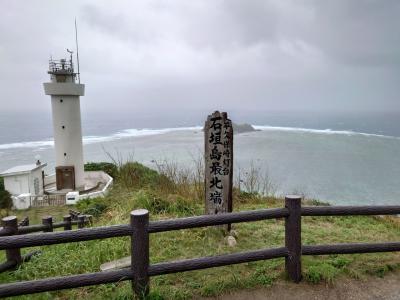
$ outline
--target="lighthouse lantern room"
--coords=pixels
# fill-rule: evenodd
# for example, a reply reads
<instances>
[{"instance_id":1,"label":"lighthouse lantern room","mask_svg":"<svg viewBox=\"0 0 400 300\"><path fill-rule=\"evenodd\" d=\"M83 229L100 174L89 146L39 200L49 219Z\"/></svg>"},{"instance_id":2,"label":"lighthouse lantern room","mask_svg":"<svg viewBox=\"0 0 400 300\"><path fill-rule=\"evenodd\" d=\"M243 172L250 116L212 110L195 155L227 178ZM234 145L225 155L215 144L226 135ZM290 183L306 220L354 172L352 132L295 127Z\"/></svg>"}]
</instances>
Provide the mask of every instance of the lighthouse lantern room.
<instances>
[{"instance_id":1,"label":"lighthouse lantern room","mask_svg":"<svg viewBox=\"0 0 400 300\"><path fill-rule=\"evenodd\" d=\"M77 84L76 80L80 74L75 72L72 57L72 52L68 51L70 54L70 60L62 59L57 61L50 58L48 74L50 74L50 82L44 83L44 88L45 94L51 96L51 102L53 122L54 141L56 158L56 184L57 190L85 190L84 169L80 105L80 96L84 95L85 86L79 82Z\"/></svg>"}]
</instances>

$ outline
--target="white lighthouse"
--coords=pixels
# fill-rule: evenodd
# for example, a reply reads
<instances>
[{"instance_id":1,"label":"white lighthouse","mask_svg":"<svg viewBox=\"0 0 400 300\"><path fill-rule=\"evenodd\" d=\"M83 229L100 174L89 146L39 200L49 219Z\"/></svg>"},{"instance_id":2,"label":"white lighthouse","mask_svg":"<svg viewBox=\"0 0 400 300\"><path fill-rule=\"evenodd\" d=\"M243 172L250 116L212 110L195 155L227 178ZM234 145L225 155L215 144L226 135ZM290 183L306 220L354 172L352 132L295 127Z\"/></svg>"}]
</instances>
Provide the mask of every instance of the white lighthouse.
<instances>
[{"instance_id":1,"label":"white lighthouse","mask_svg":"<svg viewBox=\"0 0 400 300\"><path fill-rule=\"evenodd\" d=\"M83 150L80 105L80 96L84 96L84 84L75 82L79 73L74 72L74 68L72 58L72 52L69 60L63 59L56 61L51 59L49 63L49 72L51 82L44 83L45 94L51 96L51 100L53 123L54 139L56 159L56 184L57 190L85 190Z\"/></svg>"},{"instance_id":2,"label":"white lighthouse","mask_svg":"<svg viewBox=\"0 0 400 300\"><path fill-rule=\"evenodd\" d=\"M80 96L84 95L85 86L80 83L79 68L79 59L77 54L78 69L75 73L72 55L72 51L67 50L70 54L70 60L62 59L58 61L50 59L49 66L50 82L44 83L45 94L51 96L51 100L56 161L55 174L45 174L45 168L48 164L40 162L40 157L35 157L36 164L22 165L0 172L0 176L4 178L5 189L11 193L14 209L21 209L51 205L76 204L79 200L97 197L104 197L113 183L113 178L103 171L84 171L83 149L80 106Z\"/></svg>"}]
</instances>

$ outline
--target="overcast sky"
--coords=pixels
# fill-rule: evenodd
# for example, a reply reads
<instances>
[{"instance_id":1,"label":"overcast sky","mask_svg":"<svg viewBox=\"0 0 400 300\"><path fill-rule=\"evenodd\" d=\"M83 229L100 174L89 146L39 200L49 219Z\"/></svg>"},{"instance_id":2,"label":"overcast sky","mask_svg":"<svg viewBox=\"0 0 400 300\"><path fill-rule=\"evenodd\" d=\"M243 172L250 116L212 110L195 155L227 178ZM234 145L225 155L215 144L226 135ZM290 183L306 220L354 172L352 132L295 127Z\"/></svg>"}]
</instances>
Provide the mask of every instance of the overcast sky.
<instances>
[{"instance_id":1,"label":"overcast sky","mask_svg":"<svg viewBox=\"0 0 400 300\"><path fill-rule=\"evenodd\" d=\"M271 111L278 110L303 111L400 111L400 1L344 0L318 1L299 0L253 1L249 0L169 1L34 1L0 0L0 106L2 111L50 111L50 100L44 94L42 83L48 80L47 70L49 57L61 58L66 56L65 48L74 48L74 17L78 20L82 82L86 84L86 95L82 100L83 110L168 113L175 111L210 111L216 109L226 110Z\"/></svg>"}]
</instances>

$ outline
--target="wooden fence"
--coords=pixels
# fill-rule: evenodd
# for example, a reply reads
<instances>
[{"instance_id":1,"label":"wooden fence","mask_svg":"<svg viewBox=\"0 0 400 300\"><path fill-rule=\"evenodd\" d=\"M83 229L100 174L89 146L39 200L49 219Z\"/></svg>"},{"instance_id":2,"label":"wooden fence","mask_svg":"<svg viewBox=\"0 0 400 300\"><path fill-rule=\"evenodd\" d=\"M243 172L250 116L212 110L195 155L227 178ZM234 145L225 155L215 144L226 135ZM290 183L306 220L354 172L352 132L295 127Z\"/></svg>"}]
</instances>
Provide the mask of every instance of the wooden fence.
<instances>
[{"instance_id":1,"label":"wooden fence","mask_svg":"<svg viewBox=\"0 0 400 300\"><path fill-rule=\"evenodd\" d=\"M83 229L75 231L53 232L31 235L0 237L0 250L6 250L27 247L57 244L125 236L131 236L131 267L125 269L68 276L4 284L0 285L0 296L4 297L35 293L131 280L134 293L140 297L145 297L149 291L149 278L153 276L222 266L269 259L284 258L287 275L293 281L298 283L301 279L301 255L346 254L380 252L400 251L400 242L335 244L331 245L302 245L301 236L301 216L341 216L364 215L385 215L400 214L400 206L349 206L301 207L301 198L297 196L286 196L284 208L266 209L214 215L209 215L158 221L149 221L149 214L147 210L136 210L131 212L129 224ZM192 228L263 220L275 218L285 218L285 245L281 247L223 255L190 259L152 264L149 263L149 235L153 233Z\"/></svg>"},{"instance_id":2,"label":"wooden fence","mask_svg":"<svg viewBox=\"0 0 400 300\"><path fill-rule=\"evenodd\" d=\"M53 229L62 228L65 230L72 230L72 225L77 225L78 229L84 228L86 224L92 224L91 215L84 215L72 210L69 215L65 215L62 222L53 222L52 216L46 216L42 218L42 225L33 225L29 226L29 218L25 217L22 221L18 223L17 217L13 216L2 218L3 228L0 228L0 239L4 236L19 235L37 232L53 232ZM15 268L19 265L30 260L35 255L40 254L40 251L34 251L22 256L21 253L20 248L16 248L12 249L7 249L6 252L7 261L0 264L0 273Z\"/></svg>"}]
</instances>

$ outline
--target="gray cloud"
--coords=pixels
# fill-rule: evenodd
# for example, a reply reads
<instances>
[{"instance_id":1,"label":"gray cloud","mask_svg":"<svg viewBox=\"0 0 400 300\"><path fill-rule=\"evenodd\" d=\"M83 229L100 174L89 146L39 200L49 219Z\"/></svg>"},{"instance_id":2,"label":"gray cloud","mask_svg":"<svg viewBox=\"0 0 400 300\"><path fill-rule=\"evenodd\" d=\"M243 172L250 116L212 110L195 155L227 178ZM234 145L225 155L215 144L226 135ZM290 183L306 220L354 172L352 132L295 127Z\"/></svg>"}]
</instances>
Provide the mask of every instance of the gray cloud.
<instances>
[{"instance_id":1,"label":"gray cloud","mask_svg":"<svg viewBox=\"0 0 400 300\"><path fill-rule=\"evenodd\" d=\"M313 22L314 26L314 30L310 30L306 35L311 41L325 52L344 64L353 64L359 66L390 66L398 68L400 55L398 50L400 45L400 37L399 32L395 29L400 27L400 20L398 17L400 10L400 1L374 1L369 0L365 1L350 1L340 0L338 1L312 1L314 9L315 18Z\"/></svg>"},{"instance_id":2,"label":"gray cloud","mask_svg":"<svg viewBox=\"0 0 400 300\"><path fill-rule=\"evenodd\" d=\"M39 111L49 109L49 104L40 84L48 79L46 72L48 56L61 57L65 55L65 48L74 47L73 19L76 15L79 23L81 68L83 81L87 84L87 94L82 103L83 109L111 111L126 110L162 112L189 110L207 111L214 109L265 111L270 110L314 110L339 111L376 110L399 111L400 34L397 30L400 26L400 3L396 1L351 0L327 1L309 0L243 1L235 0L185 1L181 0L161 1L45 1L34 0L27 2L5 0L0 3L0 86L2 93L0 104L4 109Z\"/></svg>"}]
</instances>

